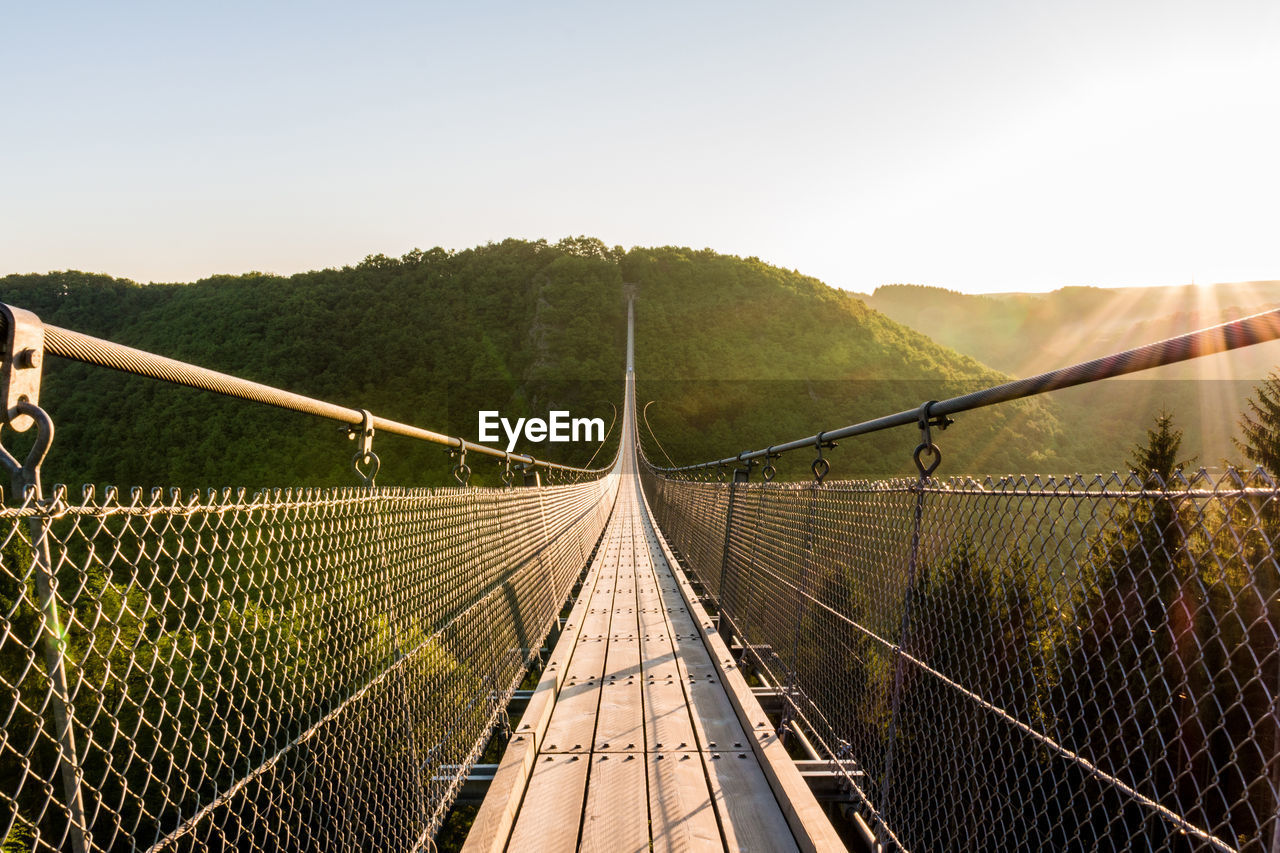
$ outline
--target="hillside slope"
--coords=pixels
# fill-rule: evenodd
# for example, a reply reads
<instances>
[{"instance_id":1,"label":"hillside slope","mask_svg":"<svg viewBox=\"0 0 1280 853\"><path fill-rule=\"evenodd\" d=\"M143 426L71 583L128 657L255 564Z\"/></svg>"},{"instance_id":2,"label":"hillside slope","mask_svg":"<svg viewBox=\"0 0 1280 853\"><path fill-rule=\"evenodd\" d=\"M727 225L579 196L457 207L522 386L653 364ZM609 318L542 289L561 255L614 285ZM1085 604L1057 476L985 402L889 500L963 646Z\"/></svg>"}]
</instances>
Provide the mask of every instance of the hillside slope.
<instances>
[{"instance_id":1,"label":"hillside slope","mask_svg":"<svg viewBox=\"0 0 1280 853\"><path fill-rule=\"evenodd\" d=\"M1019 293L972 295L921 285L886 285L861 298L874 309L992 367L1017 376L1027 376L1263 311L1280 307L1280 280L1198 286L1126 288L1067 287L1047 293ZM1172 366L1153 373L1151 378L1261 378L1280 361L1280 342L1180 366Z\"/></svg>"},{"instance_id":2,"label":"hillside slope","mask_svg":"<svg viewBox=\"0 0 1280 853\"><path fill-rule=\"evenodd\" d=\"M1107 289L1075 286L1041 294L1022 293L971 295L916 285L889 285L861 298L875 309L1001 371L1023 377L1280 307L1280 280L1218 285ZM1089 435L1095 447L1128 447L1143 439L1155 413L1168 409L1186 431L1185 451L1207 466L1239 458L1231 440L1236 431L1236 421L1257 381L1280 364L1280 341L1136 374L1132 377L1061 392L1048 397L1074 441ZM1104 468L1106 458L1083 447L1082 462L1096 457Z\"/></svg>"},{"instance_id":3,"label":"hillside slope","mask_svg":"<svg viewBox=\"0 0 1280 853\"><path fill-rule=\"evenodd\" d=\"M1006 377L890 319L851 295L808 277L759 262L703 251L669 247L631 250L621 262L625 280L637 283L637 399L640 406L653 399L648 421L666 453L683 464L752 450L1005 381ZM1055 415L1032 400L969 414L937 441L946 454L946 472L995 473L1061 468ZM915 430L897 430L850 440L831 454L836 476L907 474L914 470L909 456L920 438ZM813 456L797 452L789 457L782 472L799 477ZM665 465L666 457L652 445L642 420L642 436L656 460Z\"/></svg>"},{"instance_id":4,"label":"hillside slope","mask_svg":"<svg viewBox=\"0 0 1280 853\"><path fill-rule=\"evenodd\" d=\"M145 285L76 272L0 278L0 299L35 311L44 321L402 421L475 438L479 407L523 416L567 407L577 415L611 418L610 399L619 398L626 321L616 257L597 242L567 241L558 246L510 240L461 252L413 252L398 260L375 255L356 266L281 277L257 274L221 276L186 285ZM48 481L181 486L355 484L348 467L353 448L337 424L52 358L41 400L53 415L58 431L45 474ZM444 448L381 434L373 443L383 462L380 484L442 484L450 464ZM540 444L534 453L572 463L584 463L595 447ZM495 465L471 461L479 476L492 482Z\"/></svg>"},{"instance_id":5,"label":"hillside slope","mask_svg":"<svg viewBox=\"0 0 1280 853\"><path fill-rule=\"evenodd\" d=\"M638 392L642 403L656 398L649 417L666 450L684 464L782 441L1001 381L1005 377L885 317L842 291L754 260L675 248L620 250L582 237L554 244L512 240L459 252L415 251L399 259L373 255L358 265L284 277L259 274L220 276L188 284L144 284L74 272L0 278L0 299L32 310L48 322L443 432L477 438L476 410L497 409L507 416L544 416L551 407L610 420L621 393L625 320L622 281L636 284ZM50 358L42 400L59 426L45 480L191 487L352 484L349 444L335 424ZM941 439L948 473L1059 469L1056 417L1039 403L1024 403L966 416ZM847 442L832 454L836 477L910 473L914 429ZM450 460L441 448L384 435L375 439L385 485L445 483ZM596 447L588 445L521 444L517 449L570 463L585 463ZM810 457L797 453L783 471L803 476ZM495 482L496 465L474 464L480 481Z\"/></svg>"}]
</instances>

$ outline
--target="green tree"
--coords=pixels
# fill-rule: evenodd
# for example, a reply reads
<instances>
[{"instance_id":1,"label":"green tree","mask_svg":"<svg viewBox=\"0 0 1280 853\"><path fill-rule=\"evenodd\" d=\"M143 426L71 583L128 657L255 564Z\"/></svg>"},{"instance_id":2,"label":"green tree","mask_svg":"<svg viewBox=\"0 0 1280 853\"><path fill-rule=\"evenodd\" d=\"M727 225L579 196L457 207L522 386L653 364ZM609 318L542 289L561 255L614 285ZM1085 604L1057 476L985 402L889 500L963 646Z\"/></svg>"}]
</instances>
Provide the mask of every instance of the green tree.
<instances>
[{"instance_id":1,"label":"green tree","mask_svg":"<svg viewBox=\"0 0 1280 853\"><path fill-rule=\"evenodd\" d=\"M1247 459L1273 474L1280 474L1280 374L1274 369L1260 385L1255 386L1255 395L1247 401L1247 409L1242 415L1239 423L1244 441L1233 439L1236 446Z\"/></svg>"},{"instance_id":2,"label":"green tree","mask_svg":"<svg viewBox=\"0 0 1280 853\"><path fill-rule=\"evenodd\" d=\"M1133 470L1141 476L1148 477L1154 474L1160 484L1168 484L1175 474L1195 462L1195 457L1182 460L1177 459L1183 438L1183 430L1173 428L1173 415L1165 409L1156 417L1155 428L1147 430L1147 443L1136 445L1130 455Z\"/></svg>"},{"instance_id":3,"label":"green tree","mask_svg":"<svg viewBox=\"0 0 1280 853\"><path fill-rule=\"evenodd\" d=\"M1280 542L1280 508L1277 499L1264 493L1233 502L1225 511L1239 545L1224 556L1224 569L1210 589L1209 604L1220 636L1209 651L1222 661L1222 672L1215 685L1221 707L1227 708L1219 752L1238 748L1229 735L1271 715L1272 725L1259 727L1259 743L1266 745L1260 757L1252 750L1241 752L1246 778L1254 781L1241 784L1234 811L1247 820L1254 814L1280 815L1280 804L1275 793L1280 787L1280 721L1274 716L1274 685L1280 682L1280 567L1276 557ZM1280 475L1280 370L1272 370L1255 389L1238 423L1244 440L1232 440L1247 459L1273 475ZM1280 838L1280 816L1274 834Z\"/></svg>"},{"instance_id":4,"label":"green tree","mask_svg":"<svg viewBox=\"0 0 1280 853\"><path fill-rule=\"evenodd\" d=\"M1197 602L1203 599L1198 569L1188 552L1185 519L1171 480L1190 461L1177 459L1183 437L1168 411L1160 412L1144 443L1133 446L1129 460L1143 487L1137 496L1117 500L1089 548L1071 621L1075 626L1062 647L1062 677L1056 702L1067 747L1114 776L1138 785L1181 815L1195 809L1194 793L1202 780L1192 778L1185 751L1202 756L1202 731L1194 698L1209 690L1202 670L1187 655L1195 629ZM1118 816L1103 806L1076 817L1109 843L1149 833L1154 829L1140 810L1127 809ZM1080 792L1071 808L1099 800L1084 777L1074 782Z\"/></svg>"}]
</instances>

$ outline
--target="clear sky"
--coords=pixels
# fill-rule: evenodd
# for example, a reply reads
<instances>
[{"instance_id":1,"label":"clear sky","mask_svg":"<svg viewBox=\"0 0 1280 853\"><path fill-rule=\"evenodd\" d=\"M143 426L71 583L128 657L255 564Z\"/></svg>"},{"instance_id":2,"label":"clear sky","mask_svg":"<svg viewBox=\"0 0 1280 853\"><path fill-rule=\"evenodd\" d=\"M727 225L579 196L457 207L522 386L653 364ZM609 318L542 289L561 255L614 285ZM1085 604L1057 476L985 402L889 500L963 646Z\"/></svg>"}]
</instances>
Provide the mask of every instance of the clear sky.
<instances>
[{"instance_id":1,"label":"clear sky","mask_svg":"<svg viewBox=\"0 0 1280 853\"><path fill-rule=\"evenodd\" d=\"M219 272L293 272L438 245L459 249L509 237L597 236L612 245L684 245L758 257L856 291L899 281L977 292L1280 278L1280 1L1007 2L676 3L317 2L0 2L0 273L76 268L150 281L186 281Z\"/></svg>"}]
</instances>

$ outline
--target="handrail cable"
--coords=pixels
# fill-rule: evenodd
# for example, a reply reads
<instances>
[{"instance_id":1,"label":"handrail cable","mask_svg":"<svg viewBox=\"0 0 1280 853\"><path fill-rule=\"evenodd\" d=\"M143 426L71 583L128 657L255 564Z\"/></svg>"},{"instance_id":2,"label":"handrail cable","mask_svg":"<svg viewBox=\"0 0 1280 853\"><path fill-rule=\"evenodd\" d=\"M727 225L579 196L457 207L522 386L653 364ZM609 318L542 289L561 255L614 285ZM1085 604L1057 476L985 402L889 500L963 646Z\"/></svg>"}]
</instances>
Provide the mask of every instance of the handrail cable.
<instances>
[{"instance_id":1,"label":"handrail cable","mask_svg":"<svg viewBox=\"0 0 1280 853\"><path fill-rule=\"evenodd\" d=\"M648 430L656 445L670 464L674 466L674 461L661 444L647 419L647 408L656 400L648 400L642 410L642 417ZM643 451L638 441L638 448L642 457L644 456Z\"/></svg>"},{"instance_id":2,"label":"handrail cable","mask_svg":"<svg viewBox=\"0 0 1280 853\"><path fill-rule=\"evenodd\" d=\"M1206 356L1273 340L1280 339L1280 308L1243 318L1026 378L1017 380L889 415L722 459L684 466L664 468L654 466L653 470L666 474L722 467L800 449L809 449L842 439L906 425L919 425L922 414L937 424L945 424L949 415Z\"/></svg>"},{"instance_id":3,"label":"handrail cable","mask_svg":"<svg viewBox=\"0 0 1280 853\"><path fill-rule=\"evenodd\" d=\"M67 359L112 369L336 421L358 428L363 422L362 411L290 392L51 325L45 325L45 352ZM517 454L374 415L371 422L375 430L416 439L528 466L579 474L596 474L607 469L587 469L541 460L529 455Z\"/></svg>"}]
</instances>

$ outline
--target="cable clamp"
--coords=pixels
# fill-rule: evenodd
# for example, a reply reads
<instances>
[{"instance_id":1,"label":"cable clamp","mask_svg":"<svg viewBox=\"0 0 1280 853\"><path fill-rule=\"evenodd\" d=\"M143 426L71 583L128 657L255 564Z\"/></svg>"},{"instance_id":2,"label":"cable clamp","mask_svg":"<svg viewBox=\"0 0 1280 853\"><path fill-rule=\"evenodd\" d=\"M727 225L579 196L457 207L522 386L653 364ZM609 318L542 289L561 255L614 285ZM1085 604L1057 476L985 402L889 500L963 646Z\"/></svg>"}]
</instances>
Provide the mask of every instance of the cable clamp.
<instances>
[{"instance_id":1,"label":"cable clamp","mask_svg":"<svg viewBox=\"0 0 1280 853\"><path fill-rule=\"evenodd\" d=\"M777 472L772 460L781 458L781 453L773 453L773 444L766 449L765 461L762 468L761 474L764 482L771 482L775 477Z\"/></svg>"},{"instance_id":2,"label":"cable clamp","mask_svg":"<svg viewBox=\"0 0 1280 853\"><path fill-rule=\"evenodd\" d=\"M918 413L918 424L921 434L921 442L913 453L913 459L920 475L922 481L927 480L939 466L942 458L940 450L932 440L931 427L936 426L943 431L955 421L943 415L933 416L930 408L937 403L936 399L921 404ZM923 461L925 456L931 457L933 461L927 465Z\"/></svg>"},{"instance_id":3,"label":"cable clamp","mask_svg":"<svg viewBox=\"0 0 1280 853\"><path fill-rule=\"evenodd\" d=\"M460 485L465 487L469 485L469 478L471 474L471 469L466 463L466 454L467 452L465 440L459 439L459 446L456 448L451 448L449 451L451 457L457 457L458 460L452 468L451 473Z\"/></svg>"},{"instance_id":4,"label":"cable clamp","mask_svg":"<svg viewBox=\"0 0 1280 853\"><path fill-rule=\"evenodd\" d=\"M375 487L375 479L380 467L380 460L372 450L372 442L374 434L373 416L368 410L360 409L362 421L359 426L351 425L346 428L348 440L359 440L357 452L352 457L352 469L367 488Z\"/></svg>"},{"instance_id":5,"label":"cable clamp","mask_svg":"<svg viewBox=\"0 0 1280 853\"><path fill-rule=\"evenodd\" d=\"M0 324L4 328L0 334L0 391L3 395L3 423L18 432L25 432L38 422L35 418L20 407L24 403L38 408L44 356L45 329L38 316L30 311L0 303Z\"/></svg>"},{"instance_id":6,"label":"cable clamp","mask_svg":"<svg viewBox=\"0 0 1280 853\"><path fill-rule=\"evenodd\" d=\"M816 436L815 445L817 456L810 466L817 484L821 485L830 471L830 464L823 454L823 449L830 449L837 446L837 442L825 439L825 432L821 432Z\"/></svg>"}]
</instances>

